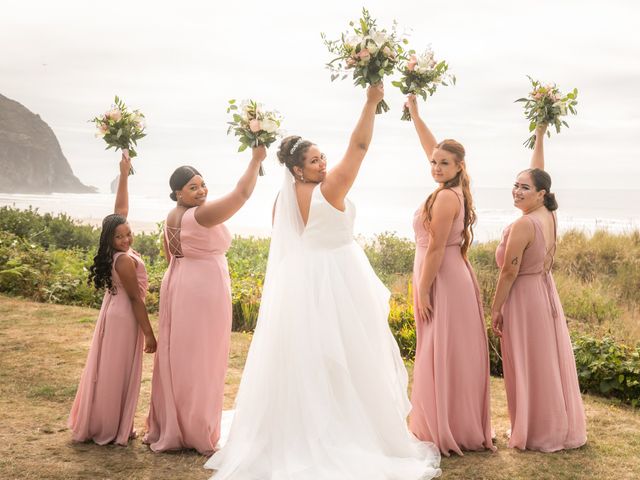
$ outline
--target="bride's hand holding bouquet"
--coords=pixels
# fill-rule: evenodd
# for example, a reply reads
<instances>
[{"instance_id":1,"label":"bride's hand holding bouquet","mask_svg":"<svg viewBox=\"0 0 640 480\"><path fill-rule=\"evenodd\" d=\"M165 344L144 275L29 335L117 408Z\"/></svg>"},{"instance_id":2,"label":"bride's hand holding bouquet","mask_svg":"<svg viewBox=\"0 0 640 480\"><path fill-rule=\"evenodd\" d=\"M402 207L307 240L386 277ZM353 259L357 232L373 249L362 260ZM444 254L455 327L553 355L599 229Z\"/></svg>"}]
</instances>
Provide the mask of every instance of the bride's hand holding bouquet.
<instances>
[{"instance_id":1,"label":"bride's hand holding bouquet","mask_svg":"<svg viewBox=\"0 0 640 480\"><path fill-rule=\"evenodd\" d=\"M138 110L130 111L123 101L117 96L115 96L114 103L110 109L102 115L94 117L90 122L94 123L97 128L96 137L102 137L107 144L106 149L116 148L126 152L128 158L133 158L138 155L133 146L137 146L137 141L146 136L145 130L144 115ZM135 173L132 166L129 171L129 176Z\"/></svg>"},{"instance_id":2,"label":"bride's hand holding bouquet","mask_svg":"<svg viewBox=\"0 0 640 480\"><path fill-rule=\"evenodd\" d=\"M349 22L353 32L344 32L339 40L327 40L325 33L321 34L324 42L330 53L336 56L326 65L332 73L331 77L332 81L339 77L346 78L351 73L355 85L365 87L378 84L387 76L393 74L399 60L406 54L402 45L407 43L406 39L400 40L397 35L395 26L389 31L377 27L375 20L364 7L362 17L358 22ZM375 109L377 114L388 111L389 107L383 98Z\"/></svg>"}]
</instances>

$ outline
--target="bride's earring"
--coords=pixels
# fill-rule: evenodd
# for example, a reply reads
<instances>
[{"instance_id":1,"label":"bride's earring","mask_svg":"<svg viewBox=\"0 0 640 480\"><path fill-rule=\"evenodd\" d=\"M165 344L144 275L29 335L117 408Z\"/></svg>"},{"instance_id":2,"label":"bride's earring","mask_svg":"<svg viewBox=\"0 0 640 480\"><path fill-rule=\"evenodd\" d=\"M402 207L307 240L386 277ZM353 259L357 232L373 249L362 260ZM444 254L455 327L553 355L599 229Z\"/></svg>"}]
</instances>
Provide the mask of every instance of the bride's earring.
<instances>
[{"instance_id":1,"label":"bride's earring","mask_svg":"<svg viewBox=\"0 0 640 480\"><path fill-rule=\"evenodd\" d=\"M305 182L305 180L303 174L300 175L300 179L304 184Z\"/></svg>"}]
</instances>

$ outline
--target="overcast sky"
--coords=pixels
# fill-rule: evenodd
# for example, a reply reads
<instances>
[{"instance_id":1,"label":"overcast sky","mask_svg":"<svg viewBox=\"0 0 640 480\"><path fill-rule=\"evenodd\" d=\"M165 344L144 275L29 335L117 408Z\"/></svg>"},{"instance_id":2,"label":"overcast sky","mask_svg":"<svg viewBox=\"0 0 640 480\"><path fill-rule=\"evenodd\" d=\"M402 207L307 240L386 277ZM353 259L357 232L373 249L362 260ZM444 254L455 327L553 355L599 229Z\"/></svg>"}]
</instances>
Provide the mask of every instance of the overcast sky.
<instances>
[{"instance_id":1,"label":"overcast sky","mask_svg":"<svg viewBox=\"0 0 640 480\"><path fill-rule=\"evenodd\" d=\"M322 30L334 39L359 15L363 3L342 0L302 1L127 1L89 2L85 0L0 0L0 92L39 114L53 128L75 173L83 182L106 190L117 169L115 154L104 151L102 141L94 138L88 119L108 108L115 93L146 114L149 134L140 144L133 187L146 192L168 192L167 177L176 166L187 163L202 169L211 184L233 184L245 165L248 154L236 154L236 139L226 136L227 99L252 97L282 111L287 131L312 139L334 162L341 157L364 99L364 92L347 81L331 83L324 65L330 58L319 36ZM528 165L529 152L521 145L528 133L521 105L512 102L529 91L527 74L545 81L554 81L564 90L579 88L578 116L566 118L571 128L552 138L547 147L547 163L557 188L637 188L640 177L640 59L640 2L628 1L397 1L369 1L365 3L382 26L397 20L402 27L411 28L410 44L419 50L431 43L438 59L446 59L459 81L455 87L444 88L420 108L438 138L457 138L467 147L469 167L475 186L510 186L516 172ZM385 94L393 111L378 117L372 148L359 183L369 186L417 186L431 181L412 125L399 120L403 98L389 83ZM272 147L265 182L277 185L281 179Z\"/></svg>"}]
</instances>

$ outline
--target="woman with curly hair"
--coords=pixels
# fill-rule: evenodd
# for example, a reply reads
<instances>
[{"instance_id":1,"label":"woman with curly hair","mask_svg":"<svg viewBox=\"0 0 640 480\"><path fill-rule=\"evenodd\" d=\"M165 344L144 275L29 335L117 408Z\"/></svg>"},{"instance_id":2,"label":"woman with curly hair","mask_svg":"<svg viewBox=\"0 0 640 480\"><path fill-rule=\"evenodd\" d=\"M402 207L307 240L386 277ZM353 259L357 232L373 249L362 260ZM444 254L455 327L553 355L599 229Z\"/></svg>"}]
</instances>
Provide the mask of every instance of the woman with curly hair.
<instances>
[{"instance_id":1,"label":"woman with curly hair","mask_svg":"<svg viewBox=\"0 0 640 480\"><path fill-rule=\"evenodd\" d=\"M111 443L127 445L129 439L135 436L134 420L141 380L143 341L145 353L155 353L156 341L148 316L144 301L148 285L146 272L142 258L130 248L133 241L131 229L127 222L128 206L128 174L132 163L125 149L120 164L120 175L114 210L114 214L109 215L103 219L99 246L89 273L89 284L93 283L96 289L106 289L86 363L68 421L68 425L72 432L72 439L77 442L92 441L100 445Z\"/></svg>"},{"instance_id":2,"label":"woman with curly hair","mask_svg":"<svg viewBox=\"0 0 640 480\"><path fill-rule=\"evenodd\" d=\"M475 275L467 258L467 252L473 241L473 225L476 219L465 160L465 148L458 142L449 138L439 143L419 115L415 96L409 96L408 107L418 136L430 164L432 177L439 184L415 213L413 221L416 241L416 250L413 273L414 306L417 341L410 422L410 428L419 439L434 442L445 456L453 452L461 456L464 450L494 450L490 421L488 344L479 289Z\"/></svg>"}]
</instances>

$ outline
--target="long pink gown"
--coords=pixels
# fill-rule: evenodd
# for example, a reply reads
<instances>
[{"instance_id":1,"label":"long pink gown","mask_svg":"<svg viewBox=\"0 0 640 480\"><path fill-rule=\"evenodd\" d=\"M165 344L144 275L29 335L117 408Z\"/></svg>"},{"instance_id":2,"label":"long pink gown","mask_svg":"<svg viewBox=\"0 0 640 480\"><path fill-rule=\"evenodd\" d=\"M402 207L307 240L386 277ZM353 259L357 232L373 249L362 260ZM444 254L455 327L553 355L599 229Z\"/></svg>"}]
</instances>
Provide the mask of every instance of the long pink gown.
<instances>
[{"instance_id":1,"label":"long pink gown","mask_svg":"<svg viewBox=\"0 0 640 480\"><path fill-rule=\"evenodd\" d=\"M432 315L429 324L415 317L417 341L411 400L410 428L419 439L434 442L445 456L452 451L462 456L462 450L493 449L490 418L488 339L486 333L480 295L475 275L468 261L462 256L460 248L464 227L464 205L460 193L454 190L460 200L460 210L452 225L441 266L432 285ZM415 233L416 249L413 272L414 311L417 311L417 297L420 273L429 242L429 235L424 225L424 206L415 211L413 225Z\"/></svg>"},{"instance_id":2,"label":"long pink gown","mask_svg":"<svg viewBox=\"0 0 640 480\"><path fill-rule=\"evenodd\" d=\"M72 439L77 442L90 441L103 445L113 442L125 446L133 433L134 419L140 388L144 336L134 315L130 300L114 267L112 275L113 293L109 291L105 293L88 355L68 421L68 426L72 432ZM145 297L148 284L146 271L142 259L131 250L127 252L118 252L112 257L114 266L118 257L128 254L136 261L136 273L141 296Z\"/></svg>"},{"instance_id":3,"label":"long pink gown","mask_svg":"<svg viewBox=\"0 0 640 480\"><path fill-rule=\"evenodd\" d=\"M231 235L223 223L210 228L199 225L194 216L195 208L190 208L183 215L180 229L165 229L171 255L170 265L163 278L160 295L159 340L154 362L151 402L147 423L148 432L144 440L155 452L191 448L205 455L212 454L220 436L220 426L232 320L230 277L225 254L231 243Z\"/></svg>"},{"instance_id":4,"label":"long pink gown","mask_svg":"<svg viewBox=\"0 0 640 480\"><path fill-rule=\"evenodd\" d=\"M571 342L565 317L550 269L555 247L547 254L540 221L534 216L526 216L533 223L535 231L534 241L524 250L520 270L502 310L504 322L501 343L504 376L511 426L510 447L548 452L579 447L586 443L586 429L585 418ZM499 267L503 266L506 246L511 226L505 229L501 241L496 251L496 260Z\"/></svg>"}]
</instances>

